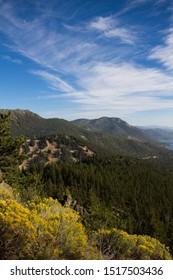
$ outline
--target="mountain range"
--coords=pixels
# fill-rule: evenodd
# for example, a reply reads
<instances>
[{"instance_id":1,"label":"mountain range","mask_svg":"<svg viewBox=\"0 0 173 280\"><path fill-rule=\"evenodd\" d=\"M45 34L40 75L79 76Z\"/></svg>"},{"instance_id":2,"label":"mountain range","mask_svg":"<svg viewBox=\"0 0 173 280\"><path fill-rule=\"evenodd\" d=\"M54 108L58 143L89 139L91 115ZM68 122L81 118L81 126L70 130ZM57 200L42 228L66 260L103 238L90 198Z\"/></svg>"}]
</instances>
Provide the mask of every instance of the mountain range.
<instances>
[{"instance_id":1,"label":"mountain range","mask_svg":"<svg viewBox=\"0 0 173 280\"><path fill-rule=\"evenodd\" d=\"M86 147L92 151L109 151L115 154L129 156L145 158L172 157L172 153L162 147L159 143L155 141L157 137L153 137L153 135L144 130L138 128L130 125L119 118L112 118L104 117L92 120L82 119L75 120L70 122L63 119L56 118L46 119L28 110L16 109L18 110L10 110L12 117L11 124L11 132L14 137L24 136L28 139L33 139L38 140L41 138L51 137L50 141L56 143L57 135L73 137L73 141L80 142L82 141L83 147L88 146ZM5 113L9 111L9 110L0 110Z\"/></svg>"}]
</instances>

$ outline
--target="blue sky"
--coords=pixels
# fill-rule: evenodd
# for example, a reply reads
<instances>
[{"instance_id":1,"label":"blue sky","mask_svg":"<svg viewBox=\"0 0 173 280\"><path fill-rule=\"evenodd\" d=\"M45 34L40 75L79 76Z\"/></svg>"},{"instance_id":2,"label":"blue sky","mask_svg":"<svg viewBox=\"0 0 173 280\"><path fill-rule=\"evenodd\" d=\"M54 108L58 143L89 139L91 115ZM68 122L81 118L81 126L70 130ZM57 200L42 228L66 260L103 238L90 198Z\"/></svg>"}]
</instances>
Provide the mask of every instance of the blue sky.
<instances>
[{"instance_id":1,"label":"blue sky","mask_svg":"<svg viewBox=\"0 0 173 280\"><path fill-rule=\"evenodd\" d=\"M46 118L55 117L71 120L79 118L97 118L102 116L119 117L133 125L152 125L173 126L173 1L169 0L84 0L0 0L0 108L19 109L28 109Z\"/></svg>"}]
</instances>

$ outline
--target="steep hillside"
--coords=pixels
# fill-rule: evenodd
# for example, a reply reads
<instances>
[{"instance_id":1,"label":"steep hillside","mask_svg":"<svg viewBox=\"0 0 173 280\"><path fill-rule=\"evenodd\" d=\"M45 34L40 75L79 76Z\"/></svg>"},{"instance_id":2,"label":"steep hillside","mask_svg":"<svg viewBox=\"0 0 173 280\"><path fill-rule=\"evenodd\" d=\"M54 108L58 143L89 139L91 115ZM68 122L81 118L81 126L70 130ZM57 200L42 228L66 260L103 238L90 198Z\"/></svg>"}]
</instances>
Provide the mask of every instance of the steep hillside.
<instances>
[{"instance_id":1,"label":"steep hillside","mask_svg":"<svg viewBox=\"0 0 173 280\"><path fill-rule=\"evenodd\" d=\"M11 128L11 132L13 136L18 137L22 135L28 138L37 138L54 134L64 134L76 136L80 136L83 132L78 128L67 121L62 119L45 119L34 113L28 110L22 110L18 109L16 110L2 110L0 111L5 113L9 111L11 112L12 116Z\"/></svg>"}]
</instances>

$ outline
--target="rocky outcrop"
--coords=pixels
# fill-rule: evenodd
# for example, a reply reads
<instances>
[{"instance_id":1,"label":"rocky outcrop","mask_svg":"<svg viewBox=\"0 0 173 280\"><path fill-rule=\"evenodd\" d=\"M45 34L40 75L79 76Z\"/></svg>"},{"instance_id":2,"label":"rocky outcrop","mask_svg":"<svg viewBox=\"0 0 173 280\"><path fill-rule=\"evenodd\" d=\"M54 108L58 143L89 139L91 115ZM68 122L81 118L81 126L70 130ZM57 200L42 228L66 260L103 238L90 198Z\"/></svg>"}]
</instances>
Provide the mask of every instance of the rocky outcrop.
<instances>
[{"instance_id":1,"label":"rocky outcrop","mask_svg":"<svg viewBox=\"0 0 173 280\"><path fill-rule=\"evenodd\" d=\"M79 205L75 199L74 201L72 197L69 193L69 195L65 195L64 198L63 203L62 201L63 206L71 208L78 212L81 216L86 216L88 213L86 209L80 205Z\"/></svg>"},{"instance_id":2,"label":"rocky outcrop","mask_svg":"<svg viewBox=\"0 0 173 280\"><path fill-rule=\"evenodd\" d=\"M92 157L94 156L94 152L89 149L86 145L81 145L81 142L72 137L66 137L60 136L60 137L56 135L56 136L40 138L41 139L27 139L20 149L20 154L26 156L26 158L21 162L19 166L20 170L26 170L32 163L37 161L42 163L46 165L46 164L51 163L56 163L62 160L77 162L85 158Z\"/></svg>"}]
</instances>

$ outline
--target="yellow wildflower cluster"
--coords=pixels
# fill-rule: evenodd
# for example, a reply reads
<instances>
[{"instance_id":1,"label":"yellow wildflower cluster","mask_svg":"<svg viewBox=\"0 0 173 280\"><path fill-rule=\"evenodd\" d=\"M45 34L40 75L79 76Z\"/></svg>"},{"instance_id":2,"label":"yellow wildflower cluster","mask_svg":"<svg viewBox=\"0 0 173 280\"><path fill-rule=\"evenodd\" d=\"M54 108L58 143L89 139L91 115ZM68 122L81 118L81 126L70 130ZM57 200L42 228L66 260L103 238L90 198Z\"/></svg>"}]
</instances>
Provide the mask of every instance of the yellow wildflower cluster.
<instances>
[{"instance_id":1,"label":"yellow wildflower cluster","mask_svg":"<svg viewBox=\"0 0 173 280\"><path fill-rule=\"evenodd\" d=\"M51 198L43 199L42 202L38 203L31 202L29 206L32 212L38 215L48 222L52 229L53 237L55 244L56 249L58 247L61 252L60 257L62 258L75 259L79 259L83 258L86 249L87 243L87 238L84 229L83 225L79 221L79 217L78 213L69 208L63 207L58 201Z\"/></svg>"},{"instance_id":2,"label":"yellow wildflower cluster","mask_svg":"<svg viewBox=\"0 0 173 280\"><path fill-rule=\"evenodd\" d=\"M149 236L143 235L144 236L138 235L131 235L124 231L112 228L114 229L108 230L103 229L94 234L97 241L97 245L100 251L106 258L111 259L141 259L152 260L150 259L157 260L168 260L172 259L168 249L156 239Z\"/></svg>"},{"instance_id":3,"label":"yellow wildflower cluster","mask_svg":"<svg viewBox=\"0 0 173 280\"><path fill-rule=\"evenodd\" d=\"M84 254L87 246L87 238L83 226L79 221L79 215L74 211L70 209L62 207L59 202L50 198L48 199L44 199L40 202L32 202L26 207L17 202L8 190L2 190L2 195L0 198L0 234L1 238L0 259L79 259L84 258Z\"/></svg>"}]
</instances>

